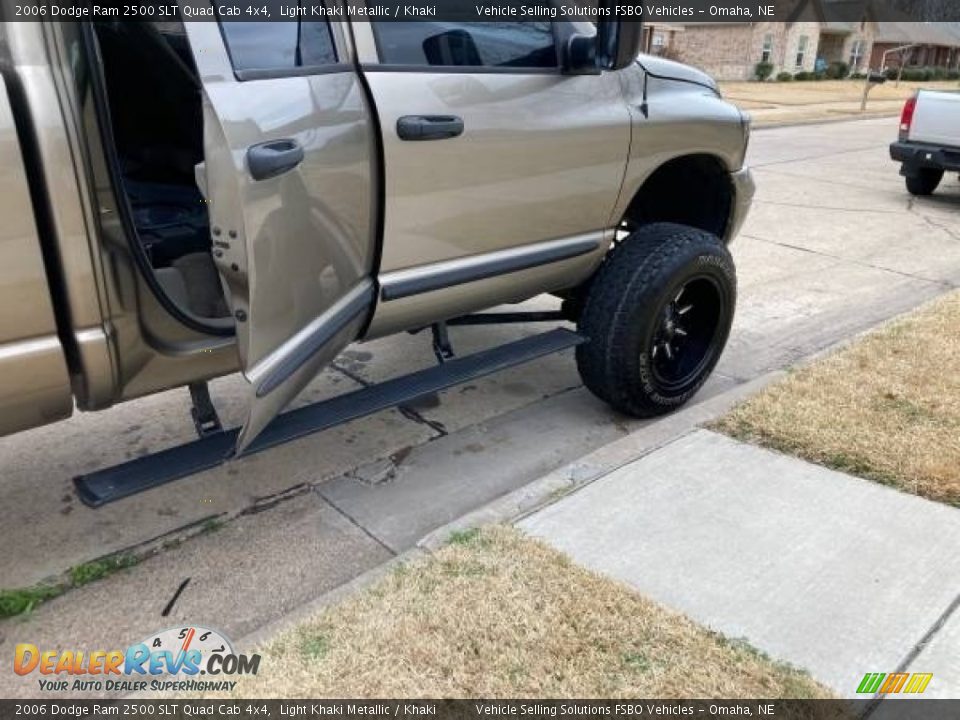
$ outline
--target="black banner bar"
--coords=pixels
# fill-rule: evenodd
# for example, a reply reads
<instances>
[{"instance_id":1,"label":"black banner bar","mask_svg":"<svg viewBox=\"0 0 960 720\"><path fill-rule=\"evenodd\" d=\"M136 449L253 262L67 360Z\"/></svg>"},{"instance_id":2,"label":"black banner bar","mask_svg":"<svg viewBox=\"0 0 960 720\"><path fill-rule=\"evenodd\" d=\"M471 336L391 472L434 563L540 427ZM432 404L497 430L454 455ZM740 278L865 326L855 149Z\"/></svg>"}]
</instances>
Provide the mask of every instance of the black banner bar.
<instances>
[{"instance_id":1,"label":"black banner bar","mask_svg":"<svg viewBox=\"0 0 960 720\"><path fill-rule=\"evenodd\" d=\"M181 9L174 0L0 0L4 21L18 22L92 20L215 20L258 22L288 21L292 19L344 19L382 21L481 22L614 19L677 23L775 22L814 21L853 23L864 21L927 22L960 21L960 3L955 0L764 0L655 0L600 3L595 0L191 0Z\"/></svg>"},{"instance_id":2,"label":"black banner bar","mask_svg":"<svg viewBox=\"0 0 960 720\"><path fill-rule=\"evenodd\" d=\"M960 700L925 700L918 697L879 700L651 700L639 699L617 700L403 700L392 699L374 700L129 700L124 701L62 700L0 700L0 720L72 720L76 718L125 717L149 720L180 720L184 718L222 719L317 720L340 718L351 720L374 720L428 718L447 720L494 720L501 718L540 720L547 718L583 719L598 718L703 718L707 719L736 717L775 718L782 720L838 720L860 718L868 715L889 720L951 720L960 716Z\"/></svg>"}]
</instances>

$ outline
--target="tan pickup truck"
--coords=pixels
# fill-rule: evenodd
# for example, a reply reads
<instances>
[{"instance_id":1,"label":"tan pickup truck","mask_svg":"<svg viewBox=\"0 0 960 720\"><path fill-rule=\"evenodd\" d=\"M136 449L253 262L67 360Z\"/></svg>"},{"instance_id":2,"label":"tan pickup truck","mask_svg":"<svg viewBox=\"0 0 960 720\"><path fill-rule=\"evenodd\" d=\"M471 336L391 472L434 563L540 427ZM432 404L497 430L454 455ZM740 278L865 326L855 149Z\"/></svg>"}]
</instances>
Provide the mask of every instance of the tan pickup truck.
<instances>
[{"instance_id":1,"label":"tan pickup truck","mask_svg":"<svg viewBox=\"0 0 960 720\"><path fill-rule=\"evenodd\" d=\"M619 410L640 417L671 411L692 397L712 371L727 340L735 307L735 270L727 248L752 202L753 182L744 164L750 120L723 100L711 79L692 68L640 53L641 25L634 22L523 22L189 21L176 11L162 19L77 22L2 22L0 29L0 433L10 433L179 386L190 387L200 439L148 465L133 465L87 494L92 504L176 477L379 408L558 349L573 347L586 387ZM430 328L441 365L306 417L274 419L320 369L352 342ZM523 314L476 312L546 293L564 299L555 324L577 323L529 342L466 358L451 358L446 324L524 320ZM221 430L204 381L240 370L249 384L249 412L243 429Z\"/></svg>"}]
</instances>

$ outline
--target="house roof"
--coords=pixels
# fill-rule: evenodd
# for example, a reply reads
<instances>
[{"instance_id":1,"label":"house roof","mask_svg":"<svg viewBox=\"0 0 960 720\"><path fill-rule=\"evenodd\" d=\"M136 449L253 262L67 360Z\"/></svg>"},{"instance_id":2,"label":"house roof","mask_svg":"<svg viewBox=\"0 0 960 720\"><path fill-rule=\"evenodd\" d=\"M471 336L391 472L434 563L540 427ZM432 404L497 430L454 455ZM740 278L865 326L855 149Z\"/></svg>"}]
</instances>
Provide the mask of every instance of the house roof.
<instances>
[{"instance_id":1,"label":"house roof","mask_svg":"<svg viewBox=\"0 0 960 720\"><path fill-rule=\"evenodd\" d=\"M821 0L821 7L826 21L825 26L829 29L852 31L861 22L867 19L871 4L868 0Z\"/></svg>"},{"instance_id":2,"label":"house roof","mask_svg":"<svg viewBox=\"0 0 960 720\"><path fill-rule=\"evenodd\" d=\"M876 42L887 43L940 45L945 46L960 46L960 28L957 23L929 23L907 22L877 22Z\"/></svg>"},{"instance_id":3,"label":"house roof","mask_svg":"<svg viewBox=\"0 0 960 720\"><path fill-rule=\"evenodd\" d=\"M853 32L857 29L859 22L854 21L852 22L824 22L821 29L822 32L830 34L849 34Z\"/></svg>"}]
</instances>

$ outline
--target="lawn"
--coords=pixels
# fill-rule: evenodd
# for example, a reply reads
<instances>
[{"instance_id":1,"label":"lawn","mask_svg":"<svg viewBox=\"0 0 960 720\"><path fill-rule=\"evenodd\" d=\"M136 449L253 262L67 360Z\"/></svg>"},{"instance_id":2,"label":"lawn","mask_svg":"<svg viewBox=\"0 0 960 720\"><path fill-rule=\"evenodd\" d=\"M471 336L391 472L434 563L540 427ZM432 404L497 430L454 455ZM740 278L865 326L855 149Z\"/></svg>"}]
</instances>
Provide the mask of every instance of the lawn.
<instances>
[{"instance_id":1,"label":"lawn","mask_svg":"<svg viewBox=\"0 0 960 720\"><path fill-rule=\"evenodd\" d=\"M759 127L840 119L854 119L865 117L895 116L899 114L905 101L918 87L957 90L960 86L957 81L923 82L901 82L898 88L893 81L871 89L865 114L860 109L864 85L862 81L847 80L823 81L766 82L735 82L721 83L721 91L726 99L752 115L754 127Z\"/></svg>"},{"instance_id":2,"label":"lawn","mask_svg":"<svg viewBox=\"0 0 960 720\"><path fill-rule=\"evenodd\" d=\"M864 86L863 81L845 80L826 80L822 81L784 82L721 82L721 89L725 97L732 100L756 103L763 106L792 106L828 103L860 101ZM899 87L892 80L873 88L869 95L870 101L904 101L920 88L957 90L960 86L959 81L901 82Z\"/></svg>"},{"instance_id":3,"label":"lawn","mask_svg":"<svg viewBox=\"0 0 960 720\"><path fill-rule=\"evenodd\" d=\"M728 640L632 592L629 588L576 566L565 556L511 528L497 527L458 534L450 545L393 573L375 586L327 610L259 650L263 656L258 676L241 680L234 692L235 697L419 697L552 698L624 697L647 698L717 697L732 698L825 697L830 693L798 670L774 662L742 643Z\"/></svg>"},{"instance_id":4,"label":"lawn","mask_svg":"<svg viewBox=\"0 0 960 720\"><path fill-rule=\"evenodd\" d=\"M716 424L714 428L733 436L932 499L960 507L960 293L954 292L864 337L845 349L800 370L737 408Z\"/></svg>"}]
</instances>

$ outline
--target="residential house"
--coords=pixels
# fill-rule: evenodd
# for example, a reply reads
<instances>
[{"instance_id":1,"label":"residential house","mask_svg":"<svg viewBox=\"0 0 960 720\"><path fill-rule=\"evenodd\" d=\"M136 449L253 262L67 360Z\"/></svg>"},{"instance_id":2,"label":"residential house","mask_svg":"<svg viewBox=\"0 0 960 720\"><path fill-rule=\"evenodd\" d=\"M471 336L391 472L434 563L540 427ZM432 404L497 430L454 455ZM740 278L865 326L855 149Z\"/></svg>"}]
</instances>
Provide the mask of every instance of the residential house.
<instances>
[{"instance_id":1,"label":"residential house","mask_svg":"<svg viewBox=\"0 0 960 720\"><path fill-rule=\"evenodd\" d=\"M877 22L876 38L872 46L870 64L872 68L907 67L941 67L951 69L960 69L960 25L953 23Z\"/></svg>"},{"instance_id":2,"label":"residential house","mask_svg":"<svg viewBox=\"0 0 960 720\"><path fill-rule=\"evenodd\" d=\"M815 69L820 33L820 23L815 21L797 21L792 23L778 22L744 23L736 22L684 24L683 30L672 37L669 55L683 62L699 67L719 80L749 80L754 77L757 64L763 62L773 64L773 75L784 71L792 73L803 71L811 72Z\"/></svg>"},{"instance_id":3,"label":"residential house","mask_svg":"<svg viewBox=\"0 0 960 720\"><path fill-rule=\"evenodd\" d=\"M668 56L699 67L721 80L754 80L758 62L770 63L773 67L772 77L780 73L810 72L837 62L844 62L852 73L895 66L902 62L908 65L956 68L960 63L960 26L956 23L879 22L878 16L889 17L890 11L878 13L872 0L800 0L787 22L728 22L672 24L653 25L649 31L648 51ZM906 45L910 46L908 50L896 51Z\"/></svg>"}]
</instances>

